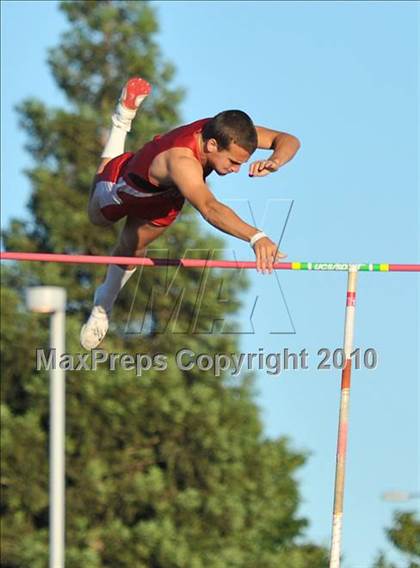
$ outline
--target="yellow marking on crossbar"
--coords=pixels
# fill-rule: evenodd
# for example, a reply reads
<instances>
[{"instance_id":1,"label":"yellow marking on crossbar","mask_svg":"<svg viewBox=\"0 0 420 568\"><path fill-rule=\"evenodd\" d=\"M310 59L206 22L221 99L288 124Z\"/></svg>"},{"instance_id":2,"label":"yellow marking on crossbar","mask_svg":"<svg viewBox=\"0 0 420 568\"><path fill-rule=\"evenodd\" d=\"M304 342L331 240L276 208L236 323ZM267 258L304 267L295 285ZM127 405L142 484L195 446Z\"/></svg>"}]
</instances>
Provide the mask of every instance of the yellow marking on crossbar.
<instances>
[{"instance_id":1,"label":"yellow marking on crossbar","mask_svg":"<svg viewBox=\"0 0 420 568\"><path fill-rule=\"evenodd\" d=\"M389 271L389 264L380 264L379 266L379 270L382 271Z\"/></svg>"},{"instance_id":2,"label":"yellow marking on crossbar","mask_svg":"<svg viewBox=\"0 0 420 568\"><path fill-rule=\"evenodd\" d=\"M300 270L301 267L301 263L299 262L292 262L292 270Z\"/></svg>"}]
</instances>

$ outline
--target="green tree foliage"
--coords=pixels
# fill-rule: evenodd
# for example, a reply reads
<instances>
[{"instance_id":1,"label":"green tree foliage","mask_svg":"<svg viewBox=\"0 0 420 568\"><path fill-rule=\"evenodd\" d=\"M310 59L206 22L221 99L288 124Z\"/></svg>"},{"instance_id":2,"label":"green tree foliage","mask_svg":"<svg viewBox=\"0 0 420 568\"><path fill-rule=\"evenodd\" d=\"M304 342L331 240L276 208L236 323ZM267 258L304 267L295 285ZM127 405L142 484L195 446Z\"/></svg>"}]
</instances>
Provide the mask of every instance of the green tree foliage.
<instances>
[{"instance_id":1,"label":"green tree foliage","mask_svg":"<svg viewBox=\"0 0 420 568\"><path fill-rule=\"evenodd\" d=\"M385 531L389 539L399 552L403 553L407 557L407 562L403 568L420 568L420 522L415 512L396 512L393 521L393 526ZM384 554L380 553L372 568L399 568L394 564L388 562Z\"/></svg>"},{"instance_id":2,"label":"green tree foliage","mask_svg":"<svg viewBox=\"0 0 420 568\"><path fill-rule=\"evenodd\" d=\"M306 458L292 449L287 439L265 440L250 378L217 377L194 368L184 372L176 367L173 356L183 346L197 353L238 352L237 336L224 332L231 330L246 284L241 274L210 271L144 268L125 288L113 313L113 324L104 346L109 352L168 354L167 371L111 371L101 364L96 371L67 371L66 449L67 465L66 567L73 568L119 567L190 568L247 567L322 568L326 565L325 549L303 541L307 521L297 515L299 497L295 474ZM129 143L133 149L155 134L179 124L178 106L183 92L172 86L174 68L163 59L156 40L158 25L153 8L145 2L80 1L61 4L70 22L69 30L48 57L53 74L69 100L65 109L48 108L39 100L26 100L18 108L34 165L27 173L32 185L29 222L13 220L3 234L6 250L44 251L107 254L116 240L117 228L104 230L90 225L85 212L89 188L100 154L104 131L122 84L129 75L143 75L155 88L136 119ZM36 283L65 286L68 293L67 352L79 353L78 337L81 324L89 312L93 290L103 278L105 267L22 263L3 267L2 308L2 489L2 565L6 568L45 568L48 556L48 372L35 370L35 349L48 346L48 318L27 313L23 304L23 288ZM187 208L181 219L155 246L154 256L204 256L222 247L222 241L204 234L193 212Z\"/></svg>"}]
</instances>

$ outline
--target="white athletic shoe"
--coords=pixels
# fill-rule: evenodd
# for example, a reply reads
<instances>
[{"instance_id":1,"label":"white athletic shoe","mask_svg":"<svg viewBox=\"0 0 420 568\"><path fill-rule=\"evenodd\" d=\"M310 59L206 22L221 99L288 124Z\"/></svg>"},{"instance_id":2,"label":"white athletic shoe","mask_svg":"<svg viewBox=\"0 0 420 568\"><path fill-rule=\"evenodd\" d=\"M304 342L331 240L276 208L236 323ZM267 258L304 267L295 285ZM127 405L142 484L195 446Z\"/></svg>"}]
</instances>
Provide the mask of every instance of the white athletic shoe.
<instances>
[{"instance_id":1,"label":"white athletic shoe","mask_svg":"<svg viewBox=\"0 0 420 568\"><path fill-rule=\"evenodd\" d=\"M80 342L83 348L87 350L95 349L102 341L106 335L109 325L109 315L103 307L99 306L94 306L90 316L86 323L82 327L80 335Z\"/></svg>"}]
</instances>

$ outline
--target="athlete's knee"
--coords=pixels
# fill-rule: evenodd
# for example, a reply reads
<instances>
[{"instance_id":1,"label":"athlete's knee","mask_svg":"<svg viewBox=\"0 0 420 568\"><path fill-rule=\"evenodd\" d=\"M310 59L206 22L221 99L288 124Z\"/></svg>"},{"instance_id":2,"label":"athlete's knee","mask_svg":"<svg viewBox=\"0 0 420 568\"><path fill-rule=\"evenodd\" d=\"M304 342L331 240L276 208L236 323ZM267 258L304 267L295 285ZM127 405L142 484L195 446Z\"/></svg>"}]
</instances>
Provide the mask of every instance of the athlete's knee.
<instances>
[{"instance_id":1,"label":"athlete's knee","mask_svg":"<svg viewBox=\"0 0 420 568\"><path fill-rule=\"evenodd\" d=\"M103 227L107 227L112 226L113 222L107 219L103 214L100 208L99 201L98 197L95 194L95 183L91 189L88 202L87 208L87 212L89 220L93 225Z\"/></svg>"}]
</instances>

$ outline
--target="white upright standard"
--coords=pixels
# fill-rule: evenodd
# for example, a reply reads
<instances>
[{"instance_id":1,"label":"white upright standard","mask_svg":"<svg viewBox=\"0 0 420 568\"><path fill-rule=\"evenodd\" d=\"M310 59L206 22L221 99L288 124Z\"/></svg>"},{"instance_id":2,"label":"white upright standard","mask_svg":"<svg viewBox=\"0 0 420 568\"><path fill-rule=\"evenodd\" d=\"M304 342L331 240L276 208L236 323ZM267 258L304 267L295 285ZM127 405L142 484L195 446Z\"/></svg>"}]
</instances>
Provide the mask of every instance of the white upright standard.
<instances>
[{"instance_id":1,"label":"white upright standard","mask_svg":"<svg viewBox=\"0 0 420 568\"><path fill-rule=\"evenodd\" d=\"M49 537L50 549L49 568L64 568L65 532L65 372L56 364L51 366L50 373L50 447L49 516ZM26 305L30 311L50 314L50 349L55 351L55 360L57 364L61 359L61 355L65 352L65 324L66 292L64 288L52 286L29 287L26 291Z\"/></svg>"},{"instance_id":2,"label":"white upright standard","mask_svg":"<svg viewBox=\"0 0 420 568\"><path fill-rule=\"evenodd\" d=\"M348 276L344 338L344 345L345 363L342 370L341 393L338 433L334 501L331 546L329 568L340 568L340 563L342 528L344 490L348 429L351 377L353 344L356 300L356 289L358 268L357 265L351 264L348 270Z\"/></svg>"}]
</instances>

